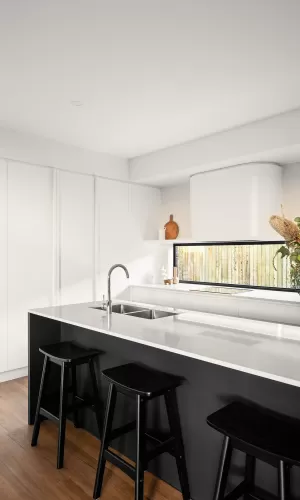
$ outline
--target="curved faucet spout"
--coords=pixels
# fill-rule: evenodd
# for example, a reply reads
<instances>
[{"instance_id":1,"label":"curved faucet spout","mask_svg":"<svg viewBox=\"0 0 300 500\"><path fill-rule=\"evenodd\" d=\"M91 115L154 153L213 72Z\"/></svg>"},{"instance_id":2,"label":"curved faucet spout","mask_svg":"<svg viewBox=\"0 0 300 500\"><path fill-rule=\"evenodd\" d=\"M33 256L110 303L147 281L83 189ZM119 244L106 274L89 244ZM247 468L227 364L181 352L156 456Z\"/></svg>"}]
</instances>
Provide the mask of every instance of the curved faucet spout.
<instances>
[{"instance_id":1,"label":"curved faucet spout","mask_svg":"<svg viewBox=\"0 0 300 500\"><path fill-rule=\"evenodd\" d=\"M129 278L129 273L126 267L122 264L116 264L114 265L110 268L108 272L108 276L110 276L113 270L119 267L123 269L126 274L126 277Z\"/></svg>"},{"instance_id":2,"label":"curved faucet spout","mask_svg":"<svg viewBox=\"0 0 300 500\"><path fill-rule=\"evenodd\" d=\"M123 269L125 273L127 278L129 279L129 273L127 268L122 264L115 264L109 269L108 274L108 311L110 315L112 312L111 290L111 275L114 269L118 268L119 267Z\"/></svg>"}]
</instances>

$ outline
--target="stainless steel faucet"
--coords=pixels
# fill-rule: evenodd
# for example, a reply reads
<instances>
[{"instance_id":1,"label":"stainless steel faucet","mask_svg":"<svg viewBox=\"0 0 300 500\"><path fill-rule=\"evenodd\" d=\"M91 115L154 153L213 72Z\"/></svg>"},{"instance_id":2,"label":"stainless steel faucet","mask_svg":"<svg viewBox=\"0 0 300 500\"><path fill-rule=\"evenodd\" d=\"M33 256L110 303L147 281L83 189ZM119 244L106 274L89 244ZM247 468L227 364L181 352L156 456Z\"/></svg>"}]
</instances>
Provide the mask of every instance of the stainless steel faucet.
<instances>
[{"instance_id":1,"label":"stainless steel faucet","mask_svg":"<svg viewBox=\"0 0 300 500\"><path fill-rule=\"evenodd\" d=\"M115 264L109 269L108 276L108 294L107 309L109 314L113 313L112 312L112 308L111 291L111 275L113 270L119 267L123 269L126 274L126 275L129 280L129 273L126 267L122 264Z\"/></svg>"}]
</instances>

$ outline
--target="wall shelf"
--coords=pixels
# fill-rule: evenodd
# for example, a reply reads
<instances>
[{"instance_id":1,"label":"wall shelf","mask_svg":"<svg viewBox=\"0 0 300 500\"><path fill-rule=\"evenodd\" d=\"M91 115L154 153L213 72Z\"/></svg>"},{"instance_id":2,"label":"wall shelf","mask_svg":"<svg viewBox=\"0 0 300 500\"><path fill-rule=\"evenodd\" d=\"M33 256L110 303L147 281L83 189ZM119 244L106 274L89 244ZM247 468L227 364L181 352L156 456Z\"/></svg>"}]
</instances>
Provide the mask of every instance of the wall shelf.
<instances>
[{"instance_id":1,"label":"wall shelf","mask_svg":"<svg viewBox=\"0 0 300 500\"><path fill-rule=\"evenodd\" d=\"M158 240L160 239L152 240L145 240L144 239L145 243L150 244L163 245L170 246L177 243L184 243L188 244L190 243L194 243L197 241L190 239L192 238L176 238L178 239L170 240Z\"/></svg>"}]
</instances>

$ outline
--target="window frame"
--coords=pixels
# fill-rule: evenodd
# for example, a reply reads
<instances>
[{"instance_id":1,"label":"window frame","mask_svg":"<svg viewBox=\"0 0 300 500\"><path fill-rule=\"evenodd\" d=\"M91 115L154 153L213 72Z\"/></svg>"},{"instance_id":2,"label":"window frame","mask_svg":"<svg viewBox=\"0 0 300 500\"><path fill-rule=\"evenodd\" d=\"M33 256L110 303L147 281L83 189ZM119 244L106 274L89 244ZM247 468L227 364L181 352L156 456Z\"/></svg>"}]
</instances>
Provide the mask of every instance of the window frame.
<instances>
[{"instance_id":1,"label":"window frame","mask_svg":"<svg viewBox=\"0 0 300 500\"><path fill-rule=\"evenodd\" d=\"M221 242L204 242L182 243L183 242L173 244L173 267L177 267L176 250L177 247L188 246L225 246L248 245L270 245L279 244L284 245L287 243L283 240L267 241L255 241L253 240L247 241L237 241L229 242L231 241ZM179 283L188 284L215 286L222 287L235 288L254 289L274 291L279 291L300 293L300 288L290 288L272 287L253 285L254 286L249 285L220 283L216 282L197 281L179 280Z\"/></svg>"}]
</instances>

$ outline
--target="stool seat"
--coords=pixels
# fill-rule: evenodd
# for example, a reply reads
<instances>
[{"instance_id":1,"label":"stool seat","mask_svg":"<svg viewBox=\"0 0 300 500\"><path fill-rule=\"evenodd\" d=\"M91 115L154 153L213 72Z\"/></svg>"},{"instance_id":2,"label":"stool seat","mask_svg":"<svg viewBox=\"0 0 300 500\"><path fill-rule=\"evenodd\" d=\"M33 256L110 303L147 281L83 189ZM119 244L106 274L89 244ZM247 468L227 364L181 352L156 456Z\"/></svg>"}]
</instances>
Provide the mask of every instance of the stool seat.
<instances>
[{"instance_id":1,"label":"stool seat","mask_svg":"<svg viewBox=\"0 0 300 500\"><path fill-rule=\"evenodd\" d=\"M59 343L42 346L38 349L42 354L63 363L69 363L87 360L99 355L101 353L97 350L93 349L85 349L78 345L73 342L63 342Z\"/></svg>"},{"instance_id":2,"label":"stool seat","mask_svg":"<svg viewBox=\"0 0 300 500\"><path fill-rule=\"evenodd\" d=\"M156 371L133 363L127 364L105 370L102 373L104 377L114 384L135 395L139 395L143 397L149 398L166 393L169 389L173 389L181 385L181 378L172 375Z\"/></svg>"},{"instance_id":3,"label":"stool seat","mask_svg":"<svg viewBox=\"0 0 300 500\"><path fill-rule=\"evenodd\" d=\"M299 447L300 437L300 421L279 415L267 410L255 407L239 402L234 402L214 413L207 418L207 423L212 427L223 434L230 437L233 441L237 440L264 453L272 456L276 459L296 465L300 465L300 451Z\"/></svg>"}]
</instances>

